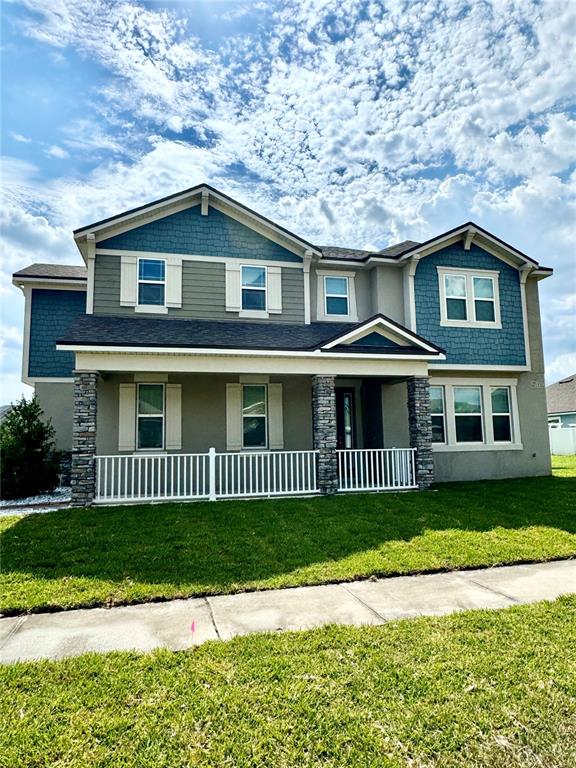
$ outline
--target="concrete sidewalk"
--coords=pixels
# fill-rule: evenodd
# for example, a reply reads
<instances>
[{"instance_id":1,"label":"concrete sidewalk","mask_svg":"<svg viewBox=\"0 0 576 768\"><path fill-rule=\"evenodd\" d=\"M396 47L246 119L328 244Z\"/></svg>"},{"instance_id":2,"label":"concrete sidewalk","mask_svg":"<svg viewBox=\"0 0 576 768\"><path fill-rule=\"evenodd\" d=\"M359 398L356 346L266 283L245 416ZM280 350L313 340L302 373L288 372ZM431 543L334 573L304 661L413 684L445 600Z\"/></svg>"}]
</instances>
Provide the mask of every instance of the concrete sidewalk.
<instances>
[{"instance_id":1,"label":"concrete sidewalk","mask_svg":"<svg viewBox=\"0 0 576 768\"><path fill-rule=\"evenodd\" d=\"M441 615L467 609L495 609L547 599L551 600L563 594L576 593L576 560L417 576L411 576L319 586L236 594L112 608L87 609L0 619L0 663L43 658L57 659L93 651L102 652L121 650L149 651L159 647L179 650L211 640L224 639L256 632L304 629L332 623L355 625L379 625L391 620L426 615Z\"/></svg>"}]
</instances>

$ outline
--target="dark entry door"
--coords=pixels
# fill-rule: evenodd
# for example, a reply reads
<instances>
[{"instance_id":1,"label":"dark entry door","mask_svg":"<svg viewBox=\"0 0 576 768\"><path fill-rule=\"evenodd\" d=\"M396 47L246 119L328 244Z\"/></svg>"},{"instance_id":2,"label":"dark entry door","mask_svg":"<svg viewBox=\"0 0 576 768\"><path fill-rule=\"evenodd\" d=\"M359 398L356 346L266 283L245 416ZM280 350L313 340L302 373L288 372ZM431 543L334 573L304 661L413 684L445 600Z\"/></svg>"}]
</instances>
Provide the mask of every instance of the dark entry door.
<instances>
[{"instance_id":1,"label":"dark entry door","mask_svg":"<svg viewBox=\"0 0 576 768\"><path fill-rule=\"evenodd\" d=\"M337 445L338 449L350 449L356 447L355 403L355 395L354 390L350 389L336 388L336 395L337 435Z\"/></svg>"}]
</instances>

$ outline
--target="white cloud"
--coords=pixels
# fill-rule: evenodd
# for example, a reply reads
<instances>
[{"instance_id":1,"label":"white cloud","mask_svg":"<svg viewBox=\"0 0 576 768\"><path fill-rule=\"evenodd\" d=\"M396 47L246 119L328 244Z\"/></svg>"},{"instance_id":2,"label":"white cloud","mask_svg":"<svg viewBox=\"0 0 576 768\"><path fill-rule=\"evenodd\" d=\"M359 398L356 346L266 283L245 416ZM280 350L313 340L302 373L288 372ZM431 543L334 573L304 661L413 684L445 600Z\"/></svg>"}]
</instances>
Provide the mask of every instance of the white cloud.
<instances>
[{"instance_id":1,"label":"white cloud","mask_svg":"<svg viewBox=\"0 0 576 768\"><path fill-rule=\"evenodd\" d=\"M10 134L13 139L18 142L23 143L31 143L31 139L19 133L10 131Z\"/></svg>"},{"instance_id":2,"label":"white cloud","mask_svg":"<svg viewBox=\"0 0 576 768\"><path fill-rule=\"evenodd\" d=\"M546 368L546 383L551 384L576 373L576 353L567 353L556 357Z\"/></svg>"},{"instance_id":3,"label":"white cloud","mask_svg":"<svg viewBox=\"0 0 576 768\"><path fill-rule=\"evenodd\" d=\"M46 151L45 149L45 154L49 157L60 159L65 159L69 157L69 153L61 147L55 145L51 145Z\"/></svg>"},{"instance_id":4,"label":"white cloud","mask_svg":"<svg viewBox=\"0 0 576 768\"><path fill-rule=\"evenodd\" d=\"M14 226L8 226L8 262L21 265L24 260L78 260L71 238L72 228L206 180L305 237L323 243L381 247L401 238L425 239L471 218L557 271L555 277L541 282L541 304L547 359L559 361L574 350L576 175L570 175L576 142L576 122L569 108L576 98L576 84L570 66L576 34L576 3L560 0L495 0L491 3L467 3L462 0L389 0L376 4L350 0L303 0L297 3L260 5L253 33L234 34L209 47L201 42L193 11L183 4L171 10L129 2L24 0L33 13L23 22L25 32L65 57L68 47L96 62L109 73L104 85L87 103L86 118L68 125L60 143L69 151L98 159L95 171L45 182L32 165L9 160L7 182ZM198 146L165 137L189 131L201 138Z\"/></svg>"}]
</instances>

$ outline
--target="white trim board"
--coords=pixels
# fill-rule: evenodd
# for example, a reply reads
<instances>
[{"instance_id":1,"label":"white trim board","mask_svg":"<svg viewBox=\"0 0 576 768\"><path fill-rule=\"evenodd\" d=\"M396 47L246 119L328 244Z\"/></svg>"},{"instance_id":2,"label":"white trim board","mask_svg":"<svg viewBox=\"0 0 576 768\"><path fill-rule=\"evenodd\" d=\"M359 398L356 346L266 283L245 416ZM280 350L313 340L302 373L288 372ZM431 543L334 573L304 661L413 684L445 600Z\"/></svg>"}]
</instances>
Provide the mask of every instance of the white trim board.
<instances>
[{"instance_id":1,"label":"white trim board","mask_svg":"<svg viewBox=\"0 0 576 768\"><path fill-rule=\"evenodd\" d=\"M104 255L120 257L125 256L129 256L137 258L162 259L167 259L171 258L183 261L202 262L211 262L229 264L248 263L244 257L213 256L197 254L186 254L166 252L146 251L115 249L96 248L96 255ZM267 259L255 259L250 264L260 265L260 261L263 265L281 267L303 269L303 262L297 262Z\"/></svg>"},{"instance_id":2,"label":"white trim board","mask_svg":"<svg viewBox=\"0 0 576 768\"><path fill-rule=\"evenodd\" d=\"M335 346L353 342L362 338L370 332L377 331L387 338L394 336L398 339L409 341L411 345L415 346L433 353L437 353L437 349L415 336L411 332L402 329L382 317L376 317L362 325L325 344L321 349L330 349ZM436 359L445 359L445 355L441 354L435 354Z\"/></svg>"}]
</instances>

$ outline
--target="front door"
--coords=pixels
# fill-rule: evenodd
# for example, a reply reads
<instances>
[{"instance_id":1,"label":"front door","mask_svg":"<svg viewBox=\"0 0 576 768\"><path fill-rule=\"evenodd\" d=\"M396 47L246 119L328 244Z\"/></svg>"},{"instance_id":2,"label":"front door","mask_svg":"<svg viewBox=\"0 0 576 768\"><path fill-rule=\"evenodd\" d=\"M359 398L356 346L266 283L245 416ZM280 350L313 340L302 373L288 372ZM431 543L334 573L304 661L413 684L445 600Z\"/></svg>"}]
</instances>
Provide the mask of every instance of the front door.
<instances>
[{"instance_id":1,"label":"front door","mask_svg":"<svg viewBox=\"0 0 576 768\"><path fill-rule=\"evenodd\" d=\"M353 389L336 388L336 395L337 435L337 449L351 449L356 447L355 403L355 394Z\"/></svg>"}]
</instances>

